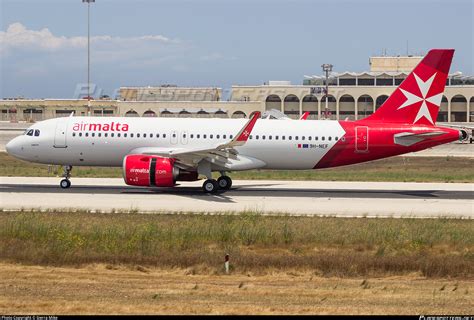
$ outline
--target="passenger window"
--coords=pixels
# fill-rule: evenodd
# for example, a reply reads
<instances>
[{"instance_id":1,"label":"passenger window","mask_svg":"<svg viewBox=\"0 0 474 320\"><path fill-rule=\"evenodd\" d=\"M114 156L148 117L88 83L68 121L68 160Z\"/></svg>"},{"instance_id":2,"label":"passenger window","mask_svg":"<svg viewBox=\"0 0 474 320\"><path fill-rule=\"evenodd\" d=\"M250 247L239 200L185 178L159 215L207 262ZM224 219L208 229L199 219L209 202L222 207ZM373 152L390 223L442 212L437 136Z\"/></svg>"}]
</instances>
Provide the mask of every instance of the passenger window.
<instances>
[{"instance_id":1,"label":"passenger window","mask_svg":"<svg viewBox=\"0 0 474 320\"><path fill-rule=\"evenodd\" d=\"M183 134L183 138L186 138L186 134Z\"/></svg>"},{"instance_id":2,"label":"passenger window","mask_svg":"<svg viewBox=\"0 0 474 320\"><path fill-rule=\"evenodd\" d=\"M286 137L284 136L282 136L282 140L285 140Z\"/></svg>"},{"instance_id":3,"label":"passenger window","mask_svg":"<svg viewBox=\"0 0 474 320\"><path fill-rule=\"evenodd\" d=\"M27 135L29 136L33 136L33 130L32 129L28 131Z\"/></svg>"},{"instance_id":4,"label":"passenger window","mask_svg":"<svg viewBox=\"0 0 474 320\"><path fill-rule=\"evenodd\" d=\"M163 134L163 138L166 138L166 134Z\"/></svg>"},{"instance_id":5,"label":"passenger window","mask_svg":"<svg viewBox=\"0 0 474 320\"><path fill-rule=\"evenodd\" d=\"M265 140L265 135L263 135L262 138L262 140Z\"/></svg>"},{"instance_id":6,"label":"passenger window","mask_svg":"<svg viewBox=\"0 0 474 320\"><path fill-rule=\"evenodd\" d=\"M340 140L339 139L336 135L335 140L336 141Z\"/></svg>"},{"instance_id":7,"label":"passenger window","mask_svg":"<svg viewBox=\"0 0 474 320\"><path fill-rule=\"evenodd\" d=\"M104 137L108 137L108 133L104 133Z\"/></svg>"},{"instance_id":8,"label":"passenger window","mask_svg":"<svg viewBox=\"0 0 474 320\"><path fill-rule=\"evenodd\" d=\"M252 139L253 138L251 134L249 137L249 139Z\"/></svg>"},{"instance_id":9,"label":"passenger window","mask_svg":"<svg viewBox=\"0 0 474 320\"><path fill-rule=\"evenodd\" d=\"M34 135L37 136L41 135L40 134L40 130L35 130L35 131Z\"/></svg>"},{"instance_id":10,"label":"passenger window","mask_svg":"<svg viewBox=\"0 0 474 320\"><path fill-rule=\"evenodd\" d=\"M85 137L88 137L88 132L86 132L85 135Z\"/></svg>"},{"instance_id":11,"label":"passenger window","mask_svg":"<svg viewBox=\"0 0 474 320\"><path fill-rule=\"evenodd\" d=\"M207 135L205 133L203 136L203 139L206 139Z\"/></svg>"},{"instance_id":12,"label":"passenger window","mask_svg":"<svg viewBox=\"0 0 474 320\"><path fill-rule=\"evenodd\" d=\"M226 139L226 135L224 133L223 138L224 139Z\"/></svg>"},{"instance_id":13,"label":"passenger window","mask_svg":"<svg viewBox=\"0 0 474 320\"><path fill-rule=\"evenodd\" d=\"M212 133L210 136L210 139L214 138L213 137Z\"/></svg>"},{"instance_id":14,"label":"passenger window","mask_svg":"<svg viewBox=\"0 0 474 320\"><path fill-rule=\"evenodd\" d=\"M75 131L72 135L74 138L76 135Z\"/></svg>"},{"instance_id":15,"label":"passenger window","mask_svg":"<svg viewBox=\"0 0 474 320\"><path fill-rule=\"evenodd\" d=\"M138 132L137 134L137 138L140 138L140 134Z\"/></svg>"},{"instance_id":16,"label":"passenger window","mask_svg":"<svg viewBox=\"0 0 474 320\"><path fill-rule=\"evenodd\" d=\"M153 138L153 134L151 132L149 135L150 138Z\"/></svg>"},{"instance_id":17,"label":"passenger window","mask_svg":"<svg viewBox=\"0 0 474 320\"><path fill-rule=\"evenodd\" d=\"M190 138L193 139L194 135L192 134L191 133Z\"/></svg>"},{"instance_id":18,"label":"passenger window","mask_svg":"<svg viewBox=\"0 0 474 320\"><path fill-rule=\"evenodd\" d=\"M318 141L318 136L315 136L315 141Z\"/></svg>"},{"instance_id":19,"label":"passenger window","mask_svg":"<svg viewBox=\"0 0 474 320\"><path fill-rule=\"evenodd\" d=\"M156 138L159 138L159 134L156 134Z\"/></svg>"},{"instance_id":20,"label":"passenger window","mask_svg":"<svg viewBox=\"0 0 474 320\"><path fill-rule=\"evenodd\" d=\"M121 137L121 133L117 133L117 137L121 138L119 137Z\"/></svg>"},{"instance_id":21,"label":"passenger window","mask_svg":"<svg viewBox=\"0 0 474 320\"><path fill-rule=\"evenodd\" d=\"M323 142L325 139L325 137L323 135L321 139Z\"/></svg>"},{"instance_id":22,"label":"passenger window","mask_svg":"<svg viewBox=\"0 0 474 320\"><path fill-rule=\"evenodd\" d=\"M172 137L175 138L176 136L176 134L172 134Z\"/></svg>"},{"instance_id":23,"label":"passenger window","mask_svg":"<svg viewBox=\"0 0 474 320\"><path fill-rule=\"evenodd\" d=\"M257 136L256 134L256 140L260 139L259 138L258 134Z\"/></svg>"},{"instance_id":24,"label":"passenger window","mask_svg":"<svg viewBox=\"0 0 474 320\"><path fill-rule=\"evenodd\" d=\"M278 140L279 138L278 134L276 137L275 135L275 140Z\"/></svg>"},{"instance_id":25,"label":"passenger window","mask_svg":"<svg viewBox=\"0 0 474 320\"><path fill-rule=\"evenodd\" d=\"M298 140L299 137L297 136L295 136L295 140Z\"/></svg>"},{"instance_id":26,"label":"passenger window","mask_svg":"<svg viewBox=\"0 0 474 320\"><path fill-rule=\"evenodd\" d=\"M114 133L111 133L111 137L114 137Z\"/></svg>"},{"instance_id":27,"label":"passenger window","mask_svg":"<svg viewBox=\"0 0 474 320\"><path fill-rule=\"evenodd\" d=\"M201 138L200 137L200 134L197 134L197 139Z\"/></svg>"},{"instance_id":28,"label":"passenger window","mask_svg":"<svg viewBox=\"0 0 474 320\"><path fill-rule=\"evenodd\" d=\"M92 135L90 136L95 137L95 133L94 132L90 134Z\"/></svg>"},{"instance_id":29,"label":"passenger window","mask_svg":"<svg viewBox=\"0 0 474 320\"><path fill-rule=\"evenodd\" d=\"M124 136L125 139L127 137L127 133L124 133L123 137Z\"/></svg>"},{"instance_id":30,"label":"passenger window","mask_svg":"<svg viewBox=\"0 0 474 320\"><path fill-rule=\"evenodd\" d=\"M143 138L146 138L146 134L147 133L143 134Z\"/></svg>"},{"instance_id":31,"label":"passenger window","mask_svg":"<svg viewBox=\"0 0 474 320\"><path fill-rule=\"evenodd\" d=\"M272 140L272 136L270 134L269 139L270 140Z\"/></svg>"},{"instance_id":32,"label":"passenger window","mask_svg":"<svg viewBox=\"0 0 474 320\"><path fill-rule=\"evenodd\" d=\"M308 140L310 140L311 142L312 139L311 135L310 137L309 135Z\"/></svg>"},{"instance_id":33,"label":"passenger window","mask_svg":"<svg viewBox=\"0 0 474 320\"><path fill-rule=\"evenodd\" d=\"M290 136L289 135L288 140L292 140L292 136Z\"/></svg>"},{"instance_id":34,"label":"passenger window","mask_svg":"<svg viewBox=\"0 0 474 320\"><path fill-rule=\"evenodd\" d=\"M98 136L99 137L101 137L101 133L99 131Z\"/></svg>"},{"instance_id":35,"label":"passenger window","mask_svg":"<svg viewBox=\"0 0 474 320\"><path fill-rule=\"evenodd\" d=\"M305 140L305 136L302 136L302 140Z\"/></svg>"},{"instance_id":36,"label":"passenger window","mask_svg":"<svg viewBox=\"0 0 474 320\"><path fill-rule=\"evenodd\" d=\"M79 133L79 137L82 137L82 133Z\"/></svg>"},{"instance_id":37,"label":"passenger window","mask_svg":"<svg viewBox=\"0 0 474 320\"><path fill-rule=\"evenodd\" d=\"M233 135L230 135L230 139L233 139Z\"/></svg>"},{"instance_id":38,"label":"passenger window","mask_svg":"<svg viewBox=\"0 0 474 320\"><path fill-rule=\"evenodd\" d=\"M330 137L329 135L328 140L331 141L332 139L331 135Z\"/></svg>"}]
</instances>

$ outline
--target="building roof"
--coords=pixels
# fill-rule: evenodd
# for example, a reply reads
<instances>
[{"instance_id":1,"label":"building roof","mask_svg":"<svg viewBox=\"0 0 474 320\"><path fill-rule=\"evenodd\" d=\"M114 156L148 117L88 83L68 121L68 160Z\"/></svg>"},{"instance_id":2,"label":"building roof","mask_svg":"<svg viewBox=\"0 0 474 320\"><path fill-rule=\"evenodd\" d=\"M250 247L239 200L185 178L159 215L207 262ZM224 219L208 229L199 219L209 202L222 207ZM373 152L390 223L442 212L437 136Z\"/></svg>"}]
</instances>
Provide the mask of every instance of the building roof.
<instances>
[{"instance_id":1,"label":"building roof","mask_svg":"<svg viewBox=\"0 0 474 320\"><path fill-rule=\"evenodd\" d=\"M409 72L389 72L391 71L379 72L368 71L362 72L351 72L348 71L340 73L336 72L332 72L329 74L329 78L351 78L356 77L360 78L365 77L404 77L408 76ZM474 76L468 76L461 74L463 73L458 71L453 73L449 74L449 77L459 79L474 79ZM325 75L313 75L309 76L304 74L304 78L309 79L325 79Z\"/></svg>"}]
</instances>

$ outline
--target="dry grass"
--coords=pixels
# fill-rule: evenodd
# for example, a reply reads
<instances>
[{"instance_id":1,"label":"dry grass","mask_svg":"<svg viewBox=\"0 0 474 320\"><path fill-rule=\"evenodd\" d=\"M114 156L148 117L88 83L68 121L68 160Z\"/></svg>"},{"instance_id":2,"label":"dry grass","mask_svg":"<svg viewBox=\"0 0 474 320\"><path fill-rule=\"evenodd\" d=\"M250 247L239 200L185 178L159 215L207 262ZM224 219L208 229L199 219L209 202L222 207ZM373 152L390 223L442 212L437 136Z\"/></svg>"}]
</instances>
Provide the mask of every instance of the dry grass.
<instances>
[{"instance_id":1,"label":"dry grass","mask_svg":"<svg viewBox=\"0 0 474 320\"><path fill-rule=\"evenodd\" d=\"M232 256L231 267L233 272L260 271L264 269L293 270L309 270L321 276L339 276L343 277L400 275L417 272L427 277L472 277L474 273L474 220L434 219L372 219L297 217L284 216L270 217L250 212L239 215L180 215L112 213L106 214L81 212L71 213L52 212L48 213L4 213L0 213L0 260L4 261L46 265L81 265L93 263L127 264L171 268L192 268L203 266L222 274L222 259L227 252Z\"/></svg>"},{"instance_id":2,"label":"dry grass","mask_svg":"<svg viewBox=\"0 0 474 320\"><path fill-rule=\"evenodd\" d=\"M0 264L0 288L9 294L0 295L0 314L7 314L471 314L474 295L474 280L428 279L412 274L401 277L367 278L322 278L309 271L270 271L265 274L242 274L220 275L202 271L197 275L183 269L161 269L132 266L88 265L82 268L70 268L46 267Z\"/></svg>"},{"instance_id":3,"label":"dry grass","mask_svg":"<svg viewBox=\"0 0 474 320\"><path fill-rule=\"evenodd\" d=\"M344 167L319 170L305 170L299 171L281 170L277 171L267 170L256 170L232 173L233 179L280 180L315 180L338 181L396 181L419 182L474 182L474 158L432 157L394 157L387 159ZM62 173L61 168L54 167L49 171L48 166L21 161L14 158L5 153L0 153L0 176L56 176ZM73 172L73 177L98 177L105 178L122 176L122 170L118 168L84 167L74 167ZM455 170L447 170L447 168L455 168Z\"/></svg>"}]
</instances>

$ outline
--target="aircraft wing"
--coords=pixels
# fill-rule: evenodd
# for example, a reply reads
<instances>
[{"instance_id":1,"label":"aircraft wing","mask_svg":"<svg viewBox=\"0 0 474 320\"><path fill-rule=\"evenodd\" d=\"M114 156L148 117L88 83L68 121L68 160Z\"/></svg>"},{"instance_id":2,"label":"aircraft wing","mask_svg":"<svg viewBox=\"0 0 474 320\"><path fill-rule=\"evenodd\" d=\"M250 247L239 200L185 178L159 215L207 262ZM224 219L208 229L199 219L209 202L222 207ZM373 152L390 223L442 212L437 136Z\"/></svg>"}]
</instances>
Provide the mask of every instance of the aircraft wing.
<instances>
[{"instance_id":1,"label":"aircraft wing","mask_svg":"<svg viewBox=\"0 0 474 320\"><path fill-rule=\"evenodd\" d=\"M143 147L134 149L129 153L140 154L154 155L163 157L176 159L176 165L183 167L184 169L195 168L201 160L205 159L214 164L226 167L232 162L241 160L235 147L244 145L248 139L258 118L260 117L260 112L256 112L235 136L233 139L228 142L204 148L170 148L148 147ZM249 159L241 159L245 161Z\"/></svg>"}]
</instances>

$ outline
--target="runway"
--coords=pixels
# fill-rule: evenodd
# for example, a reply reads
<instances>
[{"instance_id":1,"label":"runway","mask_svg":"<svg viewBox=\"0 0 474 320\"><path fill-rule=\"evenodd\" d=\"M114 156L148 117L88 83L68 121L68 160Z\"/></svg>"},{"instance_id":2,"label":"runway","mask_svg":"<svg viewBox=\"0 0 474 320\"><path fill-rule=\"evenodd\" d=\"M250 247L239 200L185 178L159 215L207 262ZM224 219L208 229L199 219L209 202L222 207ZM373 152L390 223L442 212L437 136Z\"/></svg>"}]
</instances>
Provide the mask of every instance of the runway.
<instances>
[{"instance_id":1,"label":"runway","mask_svg":"<svg viewBox=\"0 0 474 320\"><path fill-rule=\"evenodd\" d=\"M201 190L202 181L185 183L174 188L142 188L126 186L122 179L106 179L72 178L72 188L65 190L58 187L59 178L0 177L0 207L5 210L32 209L84 209L109 212L115 210L133 211L146 213L157 212L165 213L196 212L212 213L254 211L270 214L312 215L346 217L445 217L474 218L474 185L455 183L398 183L352 182L298 181L235 181L232 190L214 195L204 194Z\"/></svg>"}]
</instances>

